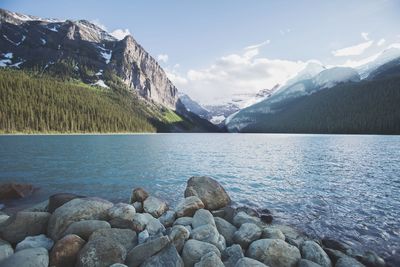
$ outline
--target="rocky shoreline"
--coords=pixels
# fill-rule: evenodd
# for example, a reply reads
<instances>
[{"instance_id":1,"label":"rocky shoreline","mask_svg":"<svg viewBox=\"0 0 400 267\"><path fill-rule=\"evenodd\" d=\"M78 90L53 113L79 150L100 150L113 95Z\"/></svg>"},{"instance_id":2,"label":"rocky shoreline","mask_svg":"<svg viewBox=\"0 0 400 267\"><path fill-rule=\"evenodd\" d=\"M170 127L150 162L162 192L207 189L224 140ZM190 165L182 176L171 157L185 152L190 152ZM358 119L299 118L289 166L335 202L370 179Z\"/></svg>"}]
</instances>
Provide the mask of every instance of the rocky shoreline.
<instances>
[{"instance_id":1,"label":"rocky shoreline","mask_svg":"<svg viewBox=\"0 0 400 267\"><path fill-rule=\"evenodd\" d=\"M250 208L243 207L237 208L232 207L230 197L221 185L210 177L193 177L188 180L184 196L181 202L174 208L169 207L165 201L150 195L142 188L134 188L129 203L120 203L114 204L104 199L80 196L66 193L51 196L48 201L12 215L0 214L0 267L45 267L49 266L64 267L100 267L145 266L208 267L215 266L237 267L252 266L289 267L331 267L386 266L385 261L373 252L357 253L350 247L337 241L328 239L312 240L290 227L273 223L273 216L266 210L261 215Z\"/></svg>"}]
</instances>

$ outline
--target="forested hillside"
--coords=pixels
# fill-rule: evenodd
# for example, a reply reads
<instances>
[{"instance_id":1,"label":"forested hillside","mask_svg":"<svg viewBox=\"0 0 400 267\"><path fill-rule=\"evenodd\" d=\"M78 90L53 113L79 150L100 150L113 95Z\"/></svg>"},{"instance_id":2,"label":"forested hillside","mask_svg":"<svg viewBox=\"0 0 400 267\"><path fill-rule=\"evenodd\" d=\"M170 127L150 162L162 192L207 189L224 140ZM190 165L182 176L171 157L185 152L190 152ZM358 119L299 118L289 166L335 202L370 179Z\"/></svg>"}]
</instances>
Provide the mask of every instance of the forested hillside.
<instances>
[{"instance_id":1,"label":"forested hillside","mask_svg":"<svg viewBox=\"0 0 400 267\"><path fill-rule=\"evenodd\" d=\"M0 131L5 133L22 132L26 133L43 132L69 133L74 132L138 132L199 131L203 130L189 120L168 109L143 100L133 92L126 89L116 80L109 79L109 84L113 84L111 89L87 85L77 80L62 80L35 72L1 69L0 74Z\"/></svg>"},{"instance_id":2,"label":"forested hillside","mask_svg":"<svg viewBox=\"0 0 400 267\"><path fill-rule=\"evenodd\" d=\"M353 134L357 133L368 134L400 134L400 76L370 81L363 81L359 83L350 83L341 85L315 93L309 96L305 96L294 100L286 105L285 109L279 112L266 114L254 114L253 122L242 130L242 132L307 133L349 133Z\"/></svg>"}]
</instances>

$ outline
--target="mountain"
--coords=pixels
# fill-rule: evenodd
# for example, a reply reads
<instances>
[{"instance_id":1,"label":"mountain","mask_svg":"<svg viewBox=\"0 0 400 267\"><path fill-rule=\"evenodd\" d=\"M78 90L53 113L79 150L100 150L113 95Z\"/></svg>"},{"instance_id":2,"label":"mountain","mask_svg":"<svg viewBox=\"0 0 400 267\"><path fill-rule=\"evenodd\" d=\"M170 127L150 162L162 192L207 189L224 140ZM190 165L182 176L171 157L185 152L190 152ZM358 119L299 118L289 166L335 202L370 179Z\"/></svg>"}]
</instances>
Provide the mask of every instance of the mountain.
<instances>
[{"instance_id":1,"label":"mountain","mask_svg":"<svg viewBox=\"0 0 400 267\"><path fill-rule=\"evenodd\" d=\"M400 108L398 104L400 100L400 60L396 59L379 67L364 80L358 81L357 76L351 75L352 71L336 70L327 74L322 72L310 80L325 85L332 85L331 74L335 74L336 82L334 86L317 90L310 94L304 94L297 97L293 97L274 105L265 103L257 109L252 107L245 111L241 111L228 121L227 126L229 131L251 132L298 133L347 133L380 134L400 134ZM338 77L342 77L341 82L338 83ZM265 112L268 104L270 109Z\"/></svg>"},{"instance_id":2,"label":"mountain","mask_svg":"<svg viewBox=\"0 0 400 267\"><path fill-rule=\"evenodd\" d=\"M181 93L179 93L179 99L184 106L185 106L187 110L196 114L201 118L209 120L210 119L210 112L205 108L195 101L191 99L188 95Z\"/></svg>"},{"instance_id":3,"label":"mountain","mask_svg":"<svg viewBox=\"0 0 400 267\"><path fill-rule=\"evenodd\" d=\"M194 113L184 110L178 96L178 90L167 77L164 71L153 57L129 35L120 41L107 32L89 21L83 20L74 21L70 20L44 19L36 17L12 12L0 9L0 67L17 69L25 72L26 78L35 81L39 77L51 77L66 83L66 88L71 85L81 84L87 91L91 86L111 91L110 94L117 94L134 99L129 104L136 103L136 109L148 109L142 112L137 110L137 114L143 114L143 119L149 121L158 130L166 131L170 130L183 131L190 129L194 129L202 131L216 130L212 124L195 117ZM188 121L185 127L178 129L183 123L179 123L173 127L165 126L170 122L166 117L170 118L174 117L173 121ZM13 73L6 76L9 77L17 74ZM193 125L193 123L201 123L201 125Z\"/></svg>"},{"instance_id":4,"label":"mountain","mask_svg":"<svg viewBox=\"0 0 400 267\"><path fill-rule=\"evenodd\" d=\"M264 100L239 111L226 119L226 125L229 131L239 131L251 124L257 123L254 118L259 114L264 114L275 113L280 111L287 107L288 103L290 103L295 99L302 97L311 95L321 90L329 88L341 83L352 82L357 82L361 80L357 72L353 68L335 67L330 69L326 69L321 67L322 71L313 76L312 75L319 70L314 63L312 66L308 65L295 77L289 80L284 86L279 89L268 98Z\"/></svg>"}]
</instances>

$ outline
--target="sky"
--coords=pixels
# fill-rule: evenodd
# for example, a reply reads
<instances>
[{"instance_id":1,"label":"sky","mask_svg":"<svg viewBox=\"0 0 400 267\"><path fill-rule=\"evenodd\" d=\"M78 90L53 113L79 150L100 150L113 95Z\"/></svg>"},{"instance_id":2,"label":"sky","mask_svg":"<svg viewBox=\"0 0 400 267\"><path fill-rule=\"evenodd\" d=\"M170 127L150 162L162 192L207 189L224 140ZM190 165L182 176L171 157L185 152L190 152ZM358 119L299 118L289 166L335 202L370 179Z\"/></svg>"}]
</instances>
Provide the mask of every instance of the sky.
<instances>
[{"instance_id":1,"label":"sky","mask_svg":"<svg viewBox=\"0 0 400 267\"><path fill-rule=\"evenodd\" d=\"M263 89L271 88L276 84L281 84L301 70L310 61L316 61L328 66L337 65L355 67L370 57L394 43L400 42L400 0L337 0L333 1L313 0L293 1L285 0L276 1L268 0L204 0L200 1L188 0L115 0L111 1L91 0L0 0L0 7L13 11L48 18L73 19L85 19L100 25L120 38L129 33L159 62L178 89L203 104L216 104L226 102L244 95L254 94Z\"/></svg>"}]
</instances>

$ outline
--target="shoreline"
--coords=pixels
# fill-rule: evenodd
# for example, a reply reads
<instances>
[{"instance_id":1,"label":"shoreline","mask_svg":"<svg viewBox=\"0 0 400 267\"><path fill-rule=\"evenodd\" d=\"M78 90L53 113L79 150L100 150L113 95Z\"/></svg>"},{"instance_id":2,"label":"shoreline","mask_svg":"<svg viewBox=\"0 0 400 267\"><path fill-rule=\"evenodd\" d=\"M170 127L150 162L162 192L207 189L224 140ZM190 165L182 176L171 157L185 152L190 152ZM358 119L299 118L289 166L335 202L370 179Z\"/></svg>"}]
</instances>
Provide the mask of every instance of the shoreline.
<instances>
[{"instance_id":1,"label":"shoreline","mask_svg":"<svg viewBox=\"0 0 400 267\"><path fill-rule=\"evenodd\" d=\"M289 226L274 222L273 215L267 210L258 211L246 206L236 207L222 186L210 177L192 177L187 182L184 197L176 207L170 207L162 200L150 195L141 188L134 188L129 203L113 203L101 198L80 196L67 193L61 193L50 196L48 200L17 212L14 216L0 215L0 237L7 241L12 252L4 261L15 263L19 256L33 249L42 249L41 253L50 261L50 266L66 259L57 259L56 253L58 249L69 250L68 244L64 244L66 238L79 238L81 245L78 251L69 257L79 266L109 266L115 263L126 263L118 266L162 266L163 259L174 262L178 266L219 266L220 262L228 266L267 266L315 266L307 264L313 263L317 266L387 266L384 260L374 253L357 251L348 245L331 239L315 240ZM116 254L126 255L121 258L108 255L107 251L119 243L124 246L123 236L131 236L131 245ZM34 216L44 216L41 227L36 227L37 221ZM98 244L99 238L108 245L106 251ZM98 265L86 265L88 258L92 261L97 261ZM138 252L146 253L145 259L135 256ZM201 265L209 260L213 260L213 265ZM88 253L92 248L96 251L95 255ZM109 235L119 236L116 241ZM17 224L22 229L14 229ZM106 240L97 236L107 236ZM43 244L51 244L48 248ZM272 246L278 251L271 250Z\"/></svg>"}]
</instances>

